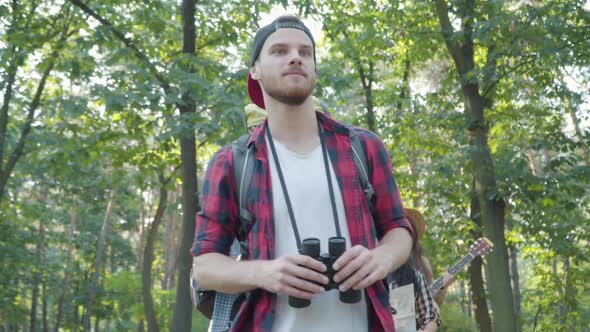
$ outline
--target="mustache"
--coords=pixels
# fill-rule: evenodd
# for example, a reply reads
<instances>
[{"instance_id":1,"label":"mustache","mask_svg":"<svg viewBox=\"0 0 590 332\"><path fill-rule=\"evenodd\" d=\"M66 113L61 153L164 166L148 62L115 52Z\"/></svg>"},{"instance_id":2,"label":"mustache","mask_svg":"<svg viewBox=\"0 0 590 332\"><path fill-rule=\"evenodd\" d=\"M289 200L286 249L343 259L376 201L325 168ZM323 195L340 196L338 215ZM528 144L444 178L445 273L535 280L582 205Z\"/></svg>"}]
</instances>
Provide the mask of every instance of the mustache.
<instances>
[{"instance_id":1,"label":"mustache","mask_svg":"<svg viewBox=\"0 0 590 332\"><path fill-rule=\"evenodd\" d=\"M300 69L292 68L282 73L283 76L296 74L299 75L306 77L308 76L306 72Z\"/></svg>"}]
</instances>

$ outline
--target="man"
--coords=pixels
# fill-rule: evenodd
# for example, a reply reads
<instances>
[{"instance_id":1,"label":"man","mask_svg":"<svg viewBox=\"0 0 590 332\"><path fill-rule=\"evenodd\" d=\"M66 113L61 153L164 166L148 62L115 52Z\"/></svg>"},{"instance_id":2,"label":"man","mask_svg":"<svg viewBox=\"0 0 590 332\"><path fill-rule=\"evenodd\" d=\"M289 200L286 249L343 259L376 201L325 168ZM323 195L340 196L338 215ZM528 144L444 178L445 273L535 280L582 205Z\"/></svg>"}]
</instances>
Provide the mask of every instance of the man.
<instances>
[{"instance_id":1,"label":"man","mask_svg":"<svg viewBox=\"0 0 590 332\"><path fill-rule=\"evenodd\" d=\"M217 292L215 299L210 321L209 323L208 332L227 332L231 326L233 314L237 305L235 301L240 302L238 294L229 294ZM249 133L266 119L267 111L252 102L244 107L244 130ZM329 110L325 104L319 101L316 97L312 96L315 110L329 114ZM235 240L230 250L230 256L237 258L240 256L240 246L238 240ZM198 281L192 277L191 281L195 283L195 288L199 289Z\"/></svg>"},{"instance_id":2,"label":"man","mask_svg":"<svg viewBox=\"0 0 590 332\"><path fill-rule=\"evenodd\" d=\"M315 110L311 94L315 85L315 43L309 29L295 16L283 16L258 31L254 40L248 84L251 101L268 112L267 120L253 131L248 144L254 148L256 158L255 171L245 205L256 221L248 234L248 250L246 259L238 261L228 256L232 242L238 233L239 217L231 147L221 148L211 160L203 183L202 208L198 215L193 250L195 275L201 287L228 293L249 292L234 321L232 331L394 331L385 284L381 280L406 261L412 246L411 227L405 217L399 194L392 176L391 160L383 144L376 135L365 130L350 128ZM339 234L346 240L347 249L333 264L335 272L333 281L339 284L339 291L360 290L361 300L355 303L342 303L337 290L325 291L323 286L330 282L324 274L327 267L316 259L297 253L302 239L320 238L322 254L327 252L328 239ZM370 180L375 190L373 223L357 174L351 150L350 131L358 135L366 150ZM295 308L289 305L289 297L312 301L306 308Z\"/></svg>"}]
</instances>

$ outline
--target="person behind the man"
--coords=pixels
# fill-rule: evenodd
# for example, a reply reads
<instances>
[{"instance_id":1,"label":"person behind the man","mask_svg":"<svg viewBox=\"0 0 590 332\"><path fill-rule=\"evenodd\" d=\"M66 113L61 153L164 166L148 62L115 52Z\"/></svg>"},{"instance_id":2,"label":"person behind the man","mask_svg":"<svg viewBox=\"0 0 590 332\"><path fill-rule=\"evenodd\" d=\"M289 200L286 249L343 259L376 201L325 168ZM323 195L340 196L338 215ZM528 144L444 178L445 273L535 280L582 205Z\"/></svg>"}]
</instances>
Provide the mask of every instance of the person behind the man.
<instances>
[{"instance_id":1,"label":"person behind the man","mask_svg":"<svg viewBox=\"0 0 590 332\"><path fill-rule=\"evenodd\" d=\"M414 296L416 328L419 332L436 332L441 323L439 309L431 292L427 285L432 284L432 272L430 265L426 265L427 261L423 254L422 239L426 226L424 217L418 210L412 209L405 209L406 213L406 217L412 225L415 232L415 240L409 260L392 274L392 279L390 285L392 289L410 284L413 284L414 292Z\"/></svg>"},{"instance_id":2,"label":"person behind the man","mask_svg":"<svg viewBox=\"0 0 590 332\"><path fill-rule=\"evenodd\" d=\"M423 274L426 284L431 285L434 281L432 266L424 253L424 249L422 245L422 238L426 229L426 222L424 216L418 210L412 209L406 209L406 218L413 224L417 238L414 244L410 259L411 263ZM433 298L438 306L441 306L446 296L448 288L455 280L453 275L448 272L448 270L444 272L443 279L443 286L439 292Z\"/></svg>"},{"instance_id":3,"label":"person behind the man","mask_svg":"<svg viewBox=\"0 0 590 332\"><path fill-rule=\"evenodd\" d=\"M315 42L308 28L295 16L283 16L257 31L251 55L251 67L248 79L249 96L254 103L268 112L267 119L253 131L248 144L253 148L256 159L252 181L245 204L256 220L248 235L248 252L245 260L237 261L227 255L240 225L231 147L227 146L219 150L209 163L202 189L202 209L198 214L193 248L195 276L203 288L229 293L249 292L233 323L231 331L394 331L384 277L404 263L408 257L412 246L412 228L405 218L400 196L392 176L391 160L382 142L374 133L342 124L315 110L311 96L316 81ZM330 281L324 274L326 266L317 260L297 253L302 239L319 238L322 253L328 252L328 239L340 233L346 241L346 251L332 264L336 272L333 281L339 284L339 289L327 291L322 287ZM369 178L375 192L373 203L373 222L357 173L351 150L351 130L358 136L365 149L368 165ZM338 294L351 289L360 290L361 300L355 303L342 303ZM288 297L311 300L311 304L303 308L291 307Z\"/></svg>"}]
</instances>

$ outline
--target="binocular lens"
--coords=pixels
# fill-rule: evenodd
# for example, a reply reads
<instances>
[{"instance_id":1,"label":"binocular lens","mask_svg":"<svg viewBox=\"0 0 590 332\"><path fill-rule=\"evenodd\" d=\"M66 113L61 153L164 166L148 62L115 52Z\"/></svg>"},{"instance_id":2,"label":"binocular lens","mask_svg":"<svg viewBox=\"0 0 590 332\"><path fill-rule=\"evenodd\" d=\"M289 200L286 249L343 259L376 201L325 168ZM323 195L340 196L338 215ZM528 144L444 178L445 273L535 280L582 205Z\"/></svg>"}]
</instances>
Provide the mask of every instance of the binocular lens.
<instances>
[{"instance_id":1,"label":"binocular lens","mask_svg":"<svg viewBox=\"0 0 590 332\"><path fill-rule=\"evenodd\" d=\"M338 257L343 253L345 252L346 248L346 242L344 238L342 237L331 237L329 240L328 244L328 248L330 255L337 257Z\"/></svg>"},{"instance_id":2,"label":"binocular lens","mask_svg":"<svg viewBox=\"0 0 590 332\"><path fill-rule=\"evenodd\" d=\"M301 254L313 257L318 257L320 254L320 240L316 238L307 238L302 241L302 243Z\"/></svg>"}]
</instances>

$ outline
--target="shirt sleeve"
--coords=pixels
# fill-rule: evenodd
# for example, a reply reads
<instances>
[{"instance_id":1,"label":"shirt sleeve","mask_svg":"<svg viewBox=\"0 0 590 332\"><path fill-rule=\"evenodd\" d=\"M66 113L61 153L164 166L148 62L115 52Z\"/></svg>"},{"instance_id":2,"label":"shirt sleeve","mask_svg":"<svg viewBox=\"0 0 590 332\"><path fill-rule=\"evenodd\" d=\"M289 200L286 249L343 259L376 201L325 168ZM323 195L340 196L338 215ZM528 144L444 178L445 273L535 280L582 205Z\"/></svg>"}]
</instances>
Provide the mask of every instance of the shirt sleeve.
<instances>
[{"instance_id":1,"label":"shirt sleeve","mask_svg":"<svg viewBox=\"0 0 590 332\"><path fill-rule=\"evenodd\" d=\"M368 163L370 180L375 192L373 205L374 209L373 214L375 221L378 239L380 239L392 229L400 227L407 229L410 234L413 234L413 230L408 220L406 219L400 194L393 176L393 168L390 156L381 139L375 134L366 130L360 129L360 136L365 147Z\"/></svg>"},{"instance_id":2,"label":"shirt sleeve","mask_svg":"<svg viewBox=\"0 0 590 332\"><path fill-rule=\"evenodd\" d=\"M231 146L226 146L218 151L209 162L201 191L201 208L196 217L196 225L193 246L191 252L193 256L198 256L206 253L215 252L229 255L231 246L237 232L238 218L238 213L237 200L235 190L235 182L231 157Z\"/></svg>"},{"instance_id":3,"label":"shirt sleeve","mask_svg":"<svg viewBox=\"0 0 590 332\"><path fill-rule=\"evenodd\" d=\"M426 284L424 277L421 272L415 269L415 281L418 287L418 291L416 295L416 317L419 325L421 329L427 324L432 321L436 322L439 327L441 323L438 307L435 304L433 297L429 289Z\"/></svg>"}]
</instances>

